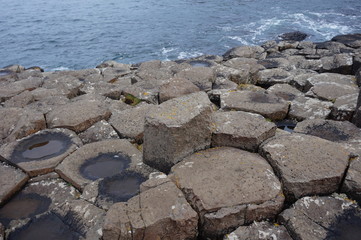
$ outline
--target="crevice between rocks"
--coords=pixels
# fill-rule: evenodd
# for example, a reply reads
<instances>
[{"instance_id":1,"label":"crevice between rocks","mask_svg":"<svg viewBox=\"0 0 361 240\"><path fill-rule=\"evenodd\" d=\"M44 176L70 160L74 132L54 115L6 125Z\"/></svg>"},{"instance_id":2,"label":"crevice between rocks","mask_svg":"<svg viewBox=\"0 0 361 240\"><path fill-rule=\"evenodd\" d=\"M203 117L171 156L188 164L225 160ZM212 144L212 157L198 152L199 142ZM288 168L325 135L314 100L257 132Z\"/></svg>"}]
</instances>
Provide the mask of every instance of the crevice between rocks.
<instances>
[{"instance_id":1,"label":"crevice between rocks","mask_svg":"<svg viewBox=\"0 0 361 240\"><path fill-rule=\"evenodd\" d=\"M344 173L340 182L339 188L338 189L338 193L341 193L342 192L342 188L345 182L349 168L350 168L351 160L352 162L353 157L350 156L348 160L348 163L344 171Z\"/></svg>"}]
</instances>

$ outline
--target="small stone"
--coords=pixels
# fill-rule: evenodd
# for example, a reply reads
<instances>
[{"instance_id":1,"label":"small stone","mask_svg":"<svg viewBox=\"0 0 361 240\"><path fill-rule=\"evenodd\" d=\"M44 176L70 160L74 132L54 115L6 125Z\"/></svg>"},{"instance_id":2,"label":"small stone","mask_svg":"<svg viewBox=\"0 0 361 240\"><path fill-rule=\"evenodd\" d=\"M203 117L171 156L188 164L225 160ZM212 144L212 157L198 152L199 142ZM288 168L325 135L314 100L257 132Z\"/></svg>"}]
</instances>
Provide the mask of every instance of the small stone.
<instances>
[{"instance_id":1,"label":"small stone","mask_svg":"<svg viewBox=\"0 0 361 240\"><path fill-rule=\"evenodd\" d=\"M329 194L338 190L340 184L348 164L349 154L341 145L316 137L302 134L292 134L288 135L284 135L271 139L260 146L260 153L269 161L276 173L280 177L286 197L290 200L297 199L307 195Z\"/></svg>"},{"instance_id":2,"label":"small stone","mask_svg":"<svg viewBox=\"0 0 361 240\"><path fill-rule=\"evenodd\" d=\"M103 120L101 120L83 132L78 135L84 144L100 141L108 139L118 139L119 137L117 133L113 128L107 121Z\"/></svg>"},{"instance_id":3,"label":"small stone","mask_svg":"<svg viewBox=\"0 0 361 240\"><path fill-rule=\"evenodd\" d=\"M172 166L188 155L196 151L209 147L211 142L211 121L212 105L206 93L202 92L198 92L169 100L156 107L146 115L144 130L144 142L143 146L144 162L149 165L161 171L168 172Z\"/></svg>"},{"instance_id":4,"label":"small stone","mask_svg":"<svg viewBox=\"0 0 361 240\"><path fill-rule=\"evenodd\" d=\"M188 94L200 91L200 89L194 84L190 81L186 79L180 78L175 78L170 81L170 82L165 84L160 87L159 95L159 99L160 103L164 102L170 99L182 96Z\"/></svg>"},{"instance_id":5,"label":"small stone","mask_svg":"<svg viewBox=\"0 0 361 240\"><path fill-rule=\"evenodd\" d=\"M280 120L285 118L287 114L289 106L289 103L280 98L273 94L265 92L241 91L231 91L221 95L221 108L224 110L233 110L251 112L260 114L266 118L274 120Z\"/></svg>"},{"instance_id":6,"label":"small stone","mask_svg":"<svg viewBox=\"0 0 361 240\"><path fill-rule=\"evenodd\" d=\"M260 144L265 140L275 135L276 128L276 124L266 121L261 115L250 113L237 111L227 112L221 112L221 111L213 113L213 120L215 125L215 129L212 136L212 147L225 146L234 147L255 152Z\"/></svg>"}]
</instances>

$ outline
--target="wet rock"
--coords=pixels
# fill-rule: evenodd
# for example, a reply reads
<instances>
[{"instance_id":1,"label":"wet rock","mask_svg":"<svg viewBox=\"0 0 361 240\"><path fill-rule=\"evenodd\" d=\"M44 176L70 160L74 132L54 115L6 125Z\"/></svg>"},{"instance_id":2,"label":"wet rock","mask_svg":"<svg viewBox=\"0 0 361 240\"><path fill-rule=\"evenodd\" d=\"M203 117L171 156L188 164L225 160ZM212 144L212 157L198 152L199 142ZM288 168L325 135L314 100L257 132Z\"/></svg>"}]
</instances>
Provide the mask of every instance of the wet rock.
<instances>
[{"instance_id":1,"label":"wet rock","mask_svg":"<svg viewBox=\"0 0 361 240\"><path fill-rule=\"evenodd\" d=\"M266 55L265 49L259 46L240 46L242 47L237 47L233 48L226 52L223 56L224 60L228 60L232 58L242 57L243 58L248 58L263 59L267 56Z\"/></svg>"},{"instance_id":2,"label":"wet rock","mask_svg":"<svg viewBox=\"0 0 361 240\"><path fill-rule=\"evenodd\" d=\"M280 68L272 68L274 69L269 69L263 70L258 73L258 80L257 84L261 85L262 86L270 86L279 83L289 83L293 78L293 76L287 71Z\"/></svg>"},{"instance_id":3,"label":"wet rock","mask_svg":"<svg viewBox=\"0 0 361 240\"><path fill-rule=\"evenodd\" d=\"M11 71L12 72L19 73L25 70L25 67L20 65L14 64L16 65L10 65L3 68L5 70Z\"/></svg>"},{"instance_id":4,"label":"wet rock","mask_svg":"<svg viewBox=\"0 0 361 240\"><path fill-rule=\"evenodd\" d=\"M144 162L153 167L161 171L168 172L173 165L180 161L186 156L196 151L209 147L211 142L211 121L212 105L208 98L207 94L203 92L199 92L166 101L154 109L146 115L144 129L144 142L143 146Z\"/></svg>"},{"instance_id":5,"label":"wet rock","mask_svg":"<svg viewBox=\"0 0 361 240\"><path fill-rule=\"evenodd\" d=\"M222 111L213 113L213 121L215 125L215 129L212 136L212 147L225 146L234 147L254 152L257 151L259 145L265 140L275 135L276 128L275 124L267 121L261 115L250 113L236 111L230 112L220 112Z\"/></svg>"},{"instance_id":6,"label":"wet rock","mask_svg":"<svg viewBox=\"0 0 361 240\"><path fill-rule=\"evenodd\" d=\"M17 108L0 108L0 114L3 118L0 124L0 141L2 140L5 142L11 142L29 135L46 128L46 124L45 119L43 114L39 112L27 109Z\"/></svg>"},{"instance_id":7,"label":"wet rock","mask_svg":"<svg viewBox=\"0 0 361 240\"><path fill-rule=\"evenodd\" d=\"M28 175L27 175L20 170L13 167L4 163L5 162L0 162L0 181L1 185L0 190L0 205L1 205L6 201L15 193L20 190L21 187L26 183L29 178ZM1 160L1 155L0 158Z\"/></svg>"},{"instance_id":8,"label":"wet rock","mask_svg":"<svg viewBox=\"0 0 361 240\"><path fill-rule=\"evenodd\" d=\"M352 74L351 73L352 68L353 64L353 59L351 55L347 54L337 54L335 55L321 58L322 66L322 72L330 72L343 74L348 75Z\"/></svg>"},{"instance_id":9,"label":"wet rock","mask_svg":"<svg viewBox=\"0 0 361 240\"><path fill-rule=\"evenodd\" d=\"M142 162L142 154L131 144L127 141L122 139L117 140L106 140L99 142L90 143L85 145L69 156L56 168L56 172L64 179L69 182L78 189L82 191L85 185L86 185L97 179L113 176L121 172L126 169L141 172L146 172L150 170Z\"/></svg>"},{"instance_id":10,"label":"wet rock","mask_svg":"<svg viewBox=\"0 0 361 240\"><path fill-rule=\"evenodd\" d=\"M265 117L274 120L280 120L286 117L288 111L289 103L280 98L273 94L269 94L265 92L241 91L231 91L233 92L228 92L221 95L221 108L224 110L235 110L256 113L260 114Z\"/></svg>"},{"instance_id":11,"label":"wet rock","mask_svg":"<svg viewBox=\"0 0 361 240\"><path fill-rule=\"evenodd\" d=\"M267 89L267 92L270 93L275 94L276 96L281 98L285 100L286 101L290 101L294 100L297 96L303 96L304 94L300 91L288 84L275 84Z\"/></svg>"},{"instance_id":12,"label":"wet rock","mask_svg":"<svg viewBox=\"0 0 361 240\"><path fill-rule=\"evenodd\" d=\"M238 240L242 239L253 240L260 240L267 239L278 240L276 239L285 240L292 240L292 239L284 226L268 223L270 222L255 222L249 226L241 226L231 233L226 235L223 239L224 240Z\"/></svg>"},{"instance_id":13,"label":"wet rock","mask_svg":"<svg viewBox=\"0 0 361 240\"><path fill-rule=\"evenodd\" d=\"M276 136L286 134L292 133L297 124L297 122L292 120L286 119L284 120L283 120L275 122L275 123L277 127Z\"/></svg>"},{"instance_id":14,"label":"wet rock","mask_svg":"<svg viewBox=\"0 0 361 240\"><path fill-rule=\"evenodd\" d=\"M198 216L188 203L179 189L171 182L167 182L156 187L150 189L131 199L126 203L115 203L107 213L103 227L103 240L120 239L175 239L179 240L184 239L195 239L197 235Z\"/></svg>"},{"instance_id":15,"label":"wet rock","mask_svg":"<svg viewBox=\"0 0 361 240\"><path fill-rule=\"evenodd\" d=\"M350 200L336 196L334 197L305 197L299 200L290 208L281 213L279 219L285 226L293 239L315 240L328 239L358 239L360 232L361 215L358 206Z\"/></svg>"},{"instance_id":16,"label":"wet rock","mask_svg":"<svg viewBox=\"0 0 361 240\"><path fill-rule=\"evenodd\" d=\"M355 33L357 34L340 35L336 36L331 39L333 41L339 42L344 44L347 46L354 48L360 48L361 46L361 34L359 34Z\"/></svg>"},{"instance_id":17,"label":"wet rock","mask_svg":"<svg viewBox=\"0 0 361 240\"><path fill-rule=\"evenodd\" d=\"M188 94L200 91L200 89L190 81L186 79L180 78L175 78L170 81L170 82L165 84L160 87L159 95L159 99L160 103L164 102L170 99L182 96Z\"/></svg>"},{"instance_id":18,"label":"wet rock","mask_svg":"<svg viewBox=\"0 0 361 240\"><path fill-rule=\"evenodd\" d=\"M110 119L109 118L109 123L113 126L121 138L128 138L140 143L143 142L144 127L144 123L145 115L150 112L154 109L154 105L148 104L141 104L134 108L114 113Z\"/></svg>"},{"instance_id":19,"label":"wet rock","mask_svg":"<svg viewBox=\"0 0 361 240\"><path fill-rule=\"evenodd\" d=\"M340 121L351 121L353 116L356 109L356 105L358 96L357 92L353 94L351 94L340 97L337 98L332 108L331 115L330 114L331 119L337 120Z\"/></svg>"},{"instance_id":20,"label":"wet rock","mask_svg":"<svg viewBox=\"0 0 361 240\"><path fill-rule=\"evenodd\" d=\"M352 76L338 74L332 73L321 73L323 74L316 75L307 79L308 85L311 86L309 91L307 94L318 98L322 100L335 101L339 97L351 94L358 93L358 88L354 81Z\"/></svg>"},{"instance_id":21,"label":"wet rock","mask_svg":"<svg viewBox=\"0 0 361 240\"><path fill-rule=\"evenodd\" d=\"M324 119L328 117L331 111L331 107L334 105L331 102L321 101L317 99L301 96L297 96L291 103L290 109L288 114L289 118L294 119L298 121L301 121L305 119Z\"/></svg>"},{"instance_id":22,"label":"wet rock","mask_svg":"<svg viewBox=\"0 0 361 240\"><path fill-rule=\"evenodd\" d=\"M189 80L199 88L204 91L208 91L212 89L212 84L215 80L216 76L214 71L212 68L204 67L194 67L186 69L185 69L179 72L174 76L178 78L183 78Z\"/></svg>"},{"instance_id":23,"label":"wet rock","mask_svg":"<svg viewBox=\"0 0 361 240\"><path fill-rule=\"evenodd\" d=\"M76 132L81 132L87 129L92 125L97 122L101 120L106 120L110 117L111 113L106 107L103 102L96 100L91 101L85 100L78 100L64 105L58 106L53 110L46 114L47 123L49 128L56 128L60 127L63 128L67 128Z\"/></svg>"},{"instance_id":24,"label":"wet rock","mask_svg":"<svg viewBox=\"0 0 361 240\"><path fill-rule=\"evenodd\" d=\"M230 232L241 225L268 218L273 218L280 210L283 204L283 197L280 183L267 162L257 154L253 154L239 149L223 147L221 148L210 149L196 153L188 157L173 167L170 176L173 182L181 189L192 206L198 213L200 217L200 236L215 238Z\"/></svg>"},{"instance_id":25,"label":"wet rock","mask_svg":"<svg viewBox=\"0 0 361 240\"><path fill-rule=\"evenodd\" d=\"M78 135L84 144L100 141L108 139L118 139L119 137L115 130L113 128L107 121L103 120L101 120L83 132Z\"/></svg>"},{"instance_id":26,"label":"wet rock","mask_svg":"<svg viewBox=\"0 0 361 240\"><path fill-rule=\"evenodd\" d=\"M307 38L308 34L298 31L293 31L295 32L290 32L279 35L279 38L283 39L281 40L290 41L302 41Z\"/></svg>"},{"instance_id":27,"label":"wet rock","mask_svg":"<svg viewBox=\"0 0 361 240\"><path fill-rule=\"evenodd\" d=\"M74 132L64 129L54 129L50 130L44 130L14 142L4 145L0 149L0 154L6 159L26 171L30 176L34 176L51 172L64 158L76 150L80 146L82 145L81 141Z\"/></svg>"},{"instance_id":28,"label":"wet rock","mask_svg":"<svg viewBox=\"0 0 361 240\"><path fill-rule=\"evenodd\" d=\"M56 90L64 95L69 98L73 98L79 95L79 90L82 86L83 84L84 83L77 78L72 76L59 76L56 74L53 75L50 75L46 77L45 77L43 86L42 87L49 89L56 89Z\"/></svg>"},{"instance_id":29,"label":"wet rock","mask_svg":"<svg viewBox=\"0 0 361 240\"><path fill-rule=\"evenodd\" d=\"M348 164L349 154L341 145L319 138L312 136L300 134L290 134L271 139L260 146L260 153L269 161L276 173L280 177L286 197L290 200L298 199L303 196L309 195L328 194L337 191Z\"/></svg>"}]
</instances>

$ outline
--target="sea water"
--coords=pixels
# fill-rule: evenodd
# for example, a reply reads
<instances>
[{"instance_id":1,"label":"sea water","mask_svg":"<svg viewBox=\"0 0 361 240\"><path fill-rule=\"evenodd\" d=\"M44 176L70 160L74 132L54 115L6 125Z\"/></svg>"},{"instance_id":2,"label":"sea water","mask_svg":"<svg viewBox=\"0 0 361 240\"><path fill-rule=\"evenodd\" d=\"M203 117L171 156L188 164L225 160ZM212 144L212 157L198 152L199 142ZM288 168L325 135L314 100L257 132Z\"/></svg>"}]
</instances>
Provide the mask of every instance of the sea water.
<instances>
[{"instance_id":1,"label":"sea water","mask_svg":"<svg viewBox=\"0 0 361 240\"><path fill-rule=\"evenodd\" d=\"M361 32L361 0L315 0L311 1L283 0L168 0L65 0L58 1L44 0L0 0L0 67L12 64L20 64L26 67L39 66L48 71L73 69L92 68L106 60L113 60L125 63L135 63L154 59L171 60L189 58L204 54L222 54L231 47L243 45L258 45L267 40L276 39L279 34L298 30L307 33L309 41L326 41L336 35Z\"/></svg>"}]
</instances>

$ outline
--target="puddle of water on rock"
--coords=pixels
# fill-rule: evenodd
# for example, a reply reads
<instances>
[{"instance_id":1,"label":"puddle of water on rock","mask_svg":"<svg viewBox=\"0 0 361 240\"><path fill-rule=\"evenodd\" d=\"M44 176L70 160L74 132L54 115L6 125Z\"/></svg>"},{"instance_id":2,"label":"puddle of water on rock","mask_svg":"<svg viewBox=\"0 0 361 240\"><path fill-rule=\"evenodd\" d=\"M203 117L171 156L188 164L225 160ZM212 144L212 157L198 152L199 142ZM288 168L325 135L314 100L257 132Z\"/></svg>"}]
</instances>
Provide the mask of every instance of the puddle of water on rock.
<instances>
[{"instance_id":1,"label":"puddle of water on rock","mask_svg":"<svg viewBox=\"0 0 361 240\"><path fill-rule=\"evenodd\" d=\"M60 133L46 133L42 134L38 134L20 142L16 147L13 153L10 161L14 163L26 162L31 161L48 159L62 154L69 148L72 143L70 138L64 134Z\"/></svg>"},{"instance_id":2,"label":"puddle of water on rock","mask_svg":"<svg viewBox=\"0 0 361 240\"><path fill-rule=\"evenodd\" d=\"M128 200L139 193L140 184L146 180L146 178L140 174L133 172L124 172L124 173L116 175L112 177L106 178L99 183L99 193L101 197L113 202L123 202Z\"/></svg>"},{"instance_id":3,"label":"puddle of water on rock","mask_svg":"<svg viewBox=\"0 0 361 240\"><path fill-rule=\"evenodd\" d=\"M37 219L32 221L9 235L8 240L32 240L37 239L42 240L40 239L63 240L75 240L80 239L80 234L71 230L70 227L63 223L63 221L53 214L47 214Z\"/></svg>"},{"instance_id":4,"label":"puddle of water on rock","mask_svg":"<svg viewBox=\"0 0 361 240\"><path fill-rule=\"evenodd\" d=\"M290 120L284 120L276 122L276 124L278 128L286 131L292 133L297 124L297 122Z\"/></svg>"},{"instance_id":5,"label":"puddle of water on rock","mask_svg":"<svg viewBox=\"0 0 361 240\"><path fill-rule=\"evenodd\" d=\"M194 67L210 67L211 65L212 64L206 61L194 60L196 61L190 61L189 64Z\"/></svg>"},{"instance_id":6,"label":"puddle of water on rock","mask_svg":"<svg viewBox=\"0 0 361 240\"><path fill-rule=\"evenodd\" d=\"M129 157L121 154L111 153L105 153L98 156L94 158L89 159L83 163L79 170L81 175L86 178L91 180L95 180L99 178L111 177L113 175L121 173L124 169L128 168L131 161Z\"/></svg>"},{"instance_id":7,"label":"puddle of water on rock","mask_svg":"<svg viewBox=\"0 0 361 240\"><path fill-rule=\"evenodd\" d=\"M11 220L15 220L28 218L42 213L48 210L51 203L51 199L50 198L33 193L25 194L20 193L12 199L0 209L0 222L6 226L10 223Z\"/></svg>"},{"instance_id":8,"label":"puddle of water on rock","mask_svg":"<svg viewBox=\"0 0 361 240\"><path fill-rule=\"evenodd\" d=\"M339 217L331 228L331 230L326 238L327 239L332 240L359 240L361 235L361 217L359 213L355 212L356 210L352 211L349 211Z\"/></svg>"}]
</instances>

